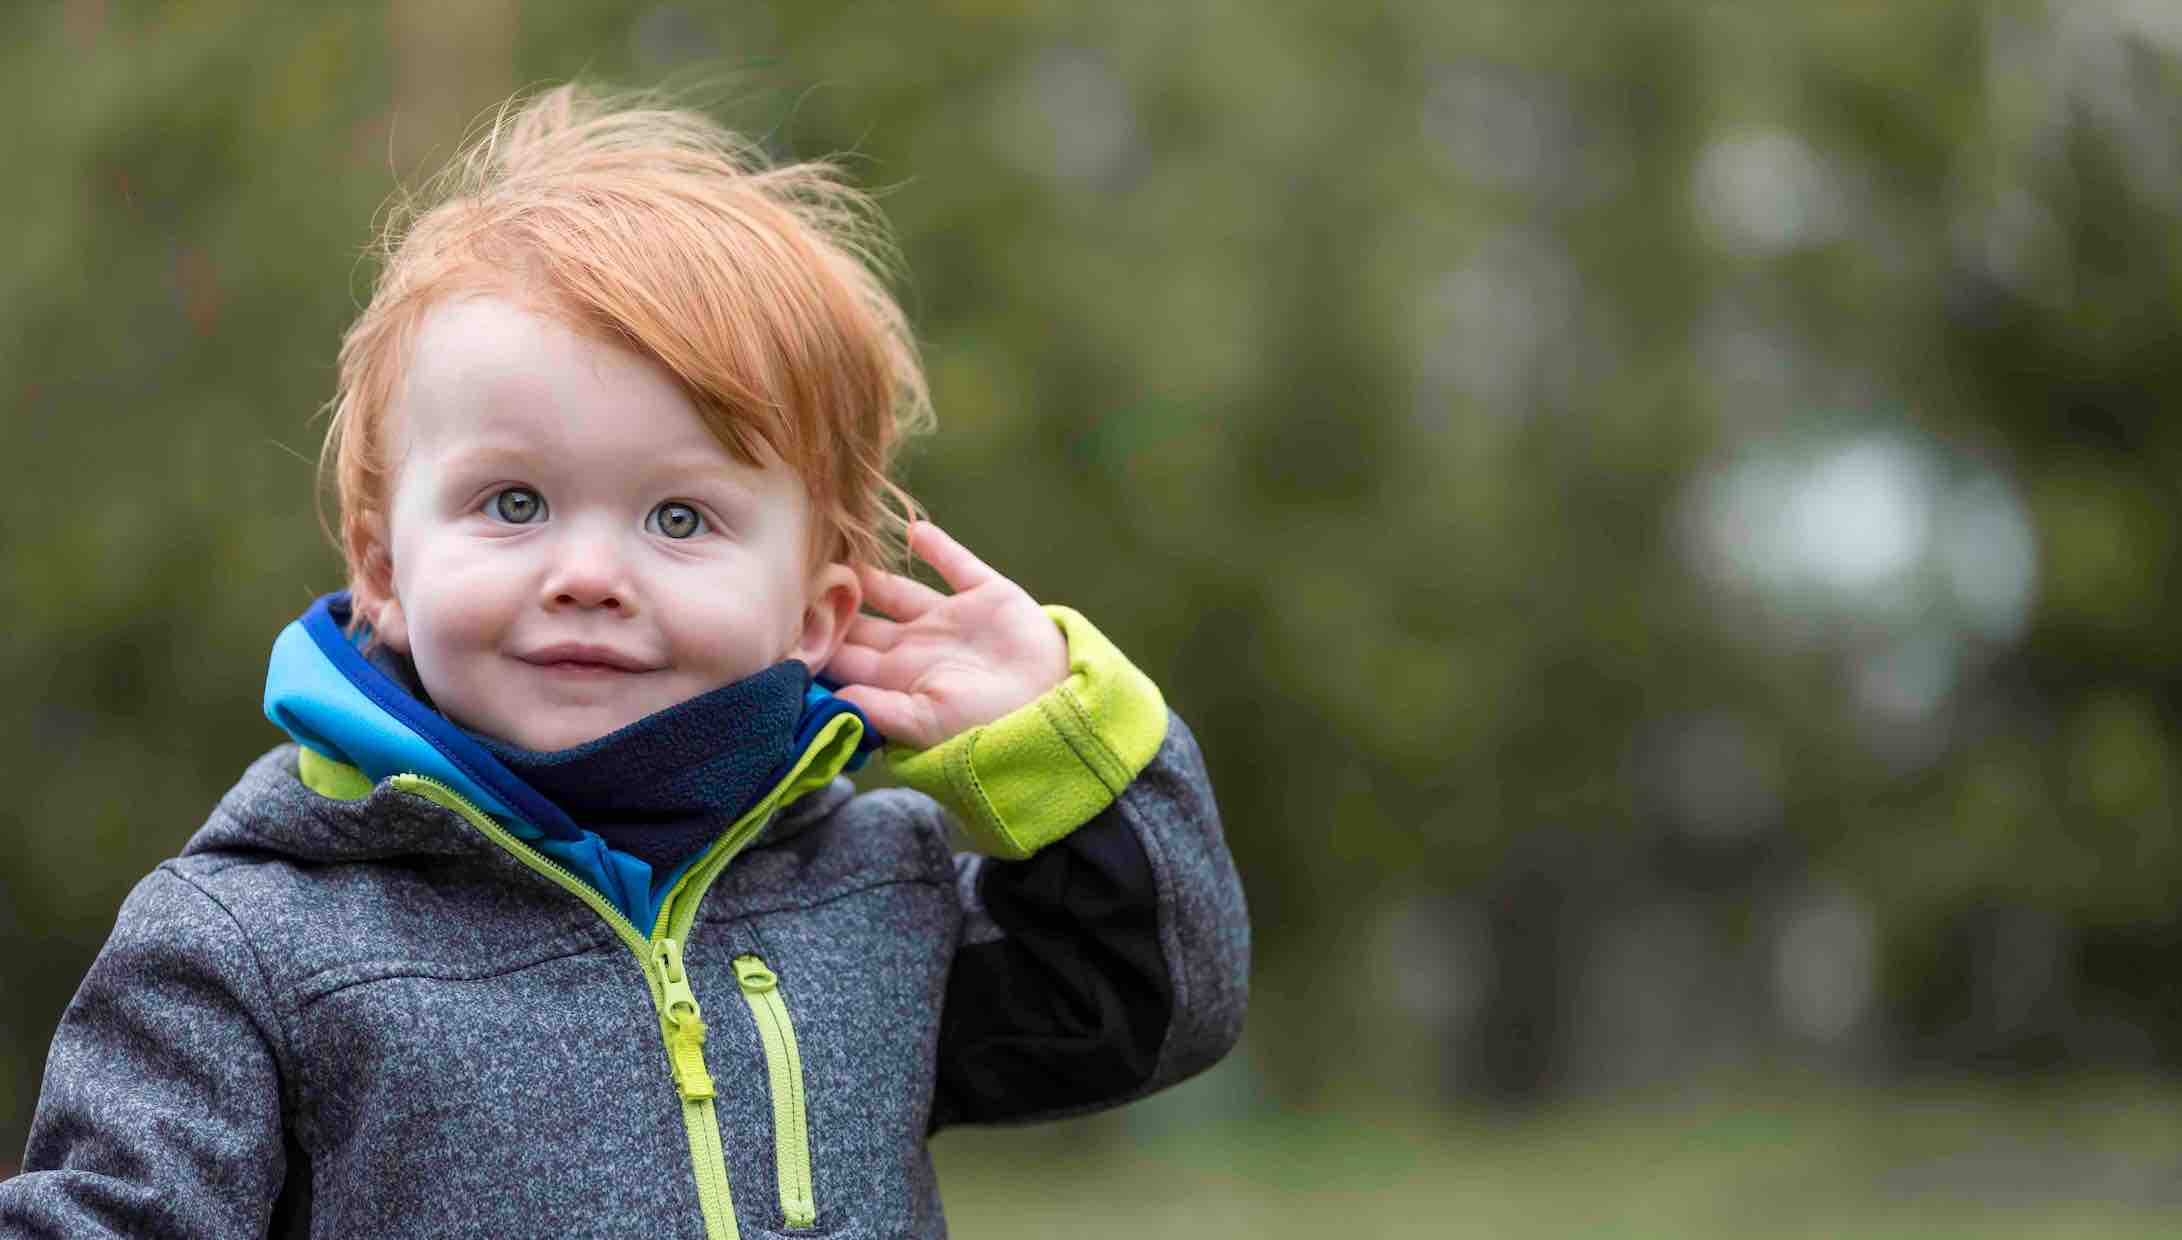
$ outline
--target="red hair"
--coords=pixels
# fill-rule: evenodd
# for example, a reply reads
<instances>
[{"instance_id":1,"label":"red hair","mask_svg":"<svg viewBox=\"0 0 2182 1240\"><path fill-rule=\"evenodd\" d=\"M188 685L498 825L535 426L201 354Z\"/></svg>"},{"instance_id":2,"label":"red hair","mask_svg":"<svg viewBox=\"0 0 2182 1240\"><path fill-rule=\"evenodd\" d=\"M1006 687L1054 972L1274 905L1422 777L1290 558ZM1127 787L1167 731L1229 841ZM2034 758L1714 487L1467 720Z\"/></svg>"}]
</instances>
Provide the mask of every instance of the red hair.
<instances>
[{"instance_id":1,"label":"red hair","mask_svg":"<svg viewBox=\"0 0 2182 1240\"><path fill-rule=\"evenodd\" d=\"M341 340L337 388L319 468L337 496L337 532L352 586L373 580L390 498L392 421L418 326L431 307L457 295L500 293L658 362L677 378L707 424L736 459L757 465L761 443L803 479L813 511L812 563L899 564L917 505L890 477L902 440L932 422L929 396L913 336L882 278L895 270L895 256L875 205L825 160L773 166L756 146L697 112L609 98L572 85L506 104L417 199L399 194L374 245L382 264L370 301Z\"/></svg>"}]
</instances>

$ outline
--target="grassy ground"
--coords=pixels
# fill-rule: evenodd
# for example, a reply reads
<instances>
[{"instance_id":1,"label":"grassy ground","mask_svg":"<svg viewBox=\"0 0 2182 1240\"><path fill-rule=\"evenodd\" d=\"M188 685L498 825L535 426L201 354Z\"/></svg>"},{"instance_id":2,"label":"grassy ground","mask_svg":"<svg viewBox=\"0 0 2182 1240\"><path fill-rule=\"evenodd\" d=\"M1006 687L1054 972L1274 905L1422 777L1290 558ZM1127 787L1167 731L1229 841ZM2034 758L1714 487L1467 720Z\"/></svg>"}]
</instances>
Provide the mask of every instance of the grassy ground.
<instances>
[{"instance_id":1,"label":"grassy ground","mask_svg":"<svg viewBox=\"0 0 2182 1240\"><path fill-rule=\"evenodd\" d=\"M1383 1109L1373 1114L1285 1114L1187 1124L1122 1115L1025 1130L949 1132L934 1144L953 1234L966 1240L1037 1237L1395 1237L2173 1237L2182 1234L2182 1089L2172 1082L2099 1080L2014 1086L1926 1084L1885 1091L1807 1081L1716 1083L1704 1089L1591 1103L1518 1118Z\"/></svg>"}]
</instances>

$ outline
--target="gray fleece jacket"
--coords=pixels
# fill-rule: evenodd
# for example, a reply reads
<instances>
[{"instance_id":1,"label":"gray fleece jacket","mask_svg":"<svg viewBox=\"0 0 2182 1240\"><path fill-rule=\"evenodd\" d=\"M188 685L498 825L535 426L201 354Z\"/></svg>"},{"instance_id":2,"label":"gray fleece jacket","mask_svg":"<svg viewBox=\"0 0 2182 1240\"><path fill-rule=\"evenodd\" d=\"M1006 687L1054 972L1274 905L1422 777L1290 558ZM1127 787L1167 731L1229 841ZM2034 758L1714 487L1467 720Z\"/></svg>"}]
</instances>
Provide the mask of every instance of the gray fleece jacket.
<instances>
[{"instance_id":1,"label":"gray fleece jacket","mask_svg":"<svg viewBox=\"0 0 2182 1240\"><path fill-rule=\"evenodd\" d=\"M282 744L255 762L182 851L138 884L56 1033L21 1175L0 1183L0 1236L318 1236L937 1237L946 1233L926 1138L945 1124L1033 1120L1112 1106L1179 1081L1218 1060L1240 1034L1248 964L1248 922L1199 751L1187 727L1160 706L1155 751L1095 814L1011 860L949 851L949 819L1006 808L1009 755L951 764L962 787L990 779L996 798L954 813L909 787L857 794L846 779L792 782L692 874L685 899L647 935L473 804L413 774L378 778L310 748ZM1098 693L1062 694L1080 723L1097 733Z\"/></svg>"}]
</instances>

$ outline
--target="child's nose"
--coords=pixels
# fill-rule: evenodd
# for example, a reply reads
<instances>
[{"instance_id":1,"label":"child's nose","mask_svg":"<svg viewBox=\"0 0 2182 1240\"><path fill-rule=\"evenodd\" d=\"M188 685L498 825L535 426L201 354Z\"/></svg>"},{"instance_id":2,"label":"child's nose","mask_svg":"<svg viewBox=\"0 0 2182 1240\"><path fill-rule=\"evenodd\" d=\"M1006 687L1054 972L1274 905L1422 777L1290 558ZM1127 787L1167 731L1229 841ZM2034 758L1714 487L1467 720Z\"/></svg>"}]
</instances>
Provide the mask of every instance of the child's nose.
<instances>
[{"instance_id":1,"label":"child's nose","mask_svg":"<svg viewBox=\"0 0 2182 1240\"><path fill-rule=\"evenodd\" d=\"M610 545L610 539L582 538L570 540L544 583L544 600L549 608L598 608L626 614L631 611L634 598L623 560Z\"/></svg>"}]
</instances>

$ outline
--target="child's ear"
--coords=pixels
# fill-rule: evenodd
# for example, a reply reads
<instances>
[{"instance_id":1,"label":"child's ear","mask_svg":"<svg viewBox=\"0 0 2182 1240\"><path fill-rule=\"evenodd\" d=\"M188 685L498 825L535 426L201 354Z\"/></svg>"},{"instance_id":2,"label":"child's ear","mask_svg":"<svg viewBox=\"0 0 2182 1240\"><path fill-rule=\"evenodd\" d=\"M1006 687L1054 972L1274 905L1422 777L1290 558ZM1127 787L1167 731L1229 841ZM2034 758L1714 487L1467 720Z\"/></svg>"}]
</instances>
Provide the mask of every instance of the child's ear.
<instances>
[{"instance_id":1,"label":"child's ear","mask_svg":"<svg viewBox=\"0 0 2182 1240\"><path fill-rule=\"evenodd\" d=\"M366 514L352 527L360 552L351 591L352 611L371 625L376 640L403 655L410 653L405 617L393 585L391 560L385 520L380 514Z\"/></svg>"},{"instance_id":2,"label":"child's ear","mask_svg":"<svg viewBox=\"0 0 2182 1240\"><path fill-rule=\"evenodd\" d=\"M854 570L844 563L830 563L816 570L810 581L796 644L784 657L800 660L815 674L823 670L840 647L861 605L861 584Z\"/></svg>"}]
</instances>

